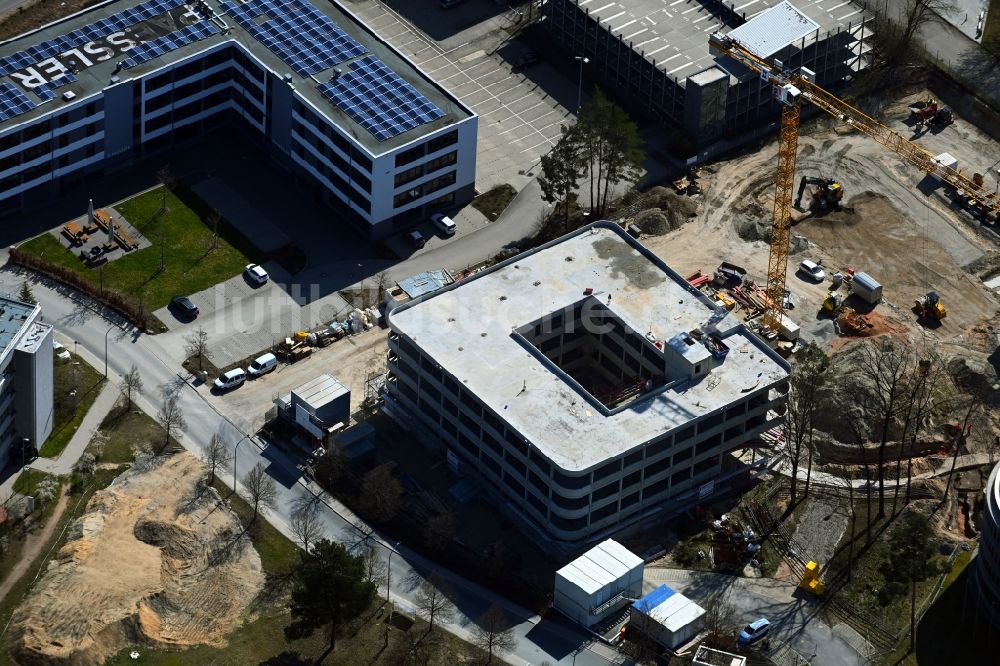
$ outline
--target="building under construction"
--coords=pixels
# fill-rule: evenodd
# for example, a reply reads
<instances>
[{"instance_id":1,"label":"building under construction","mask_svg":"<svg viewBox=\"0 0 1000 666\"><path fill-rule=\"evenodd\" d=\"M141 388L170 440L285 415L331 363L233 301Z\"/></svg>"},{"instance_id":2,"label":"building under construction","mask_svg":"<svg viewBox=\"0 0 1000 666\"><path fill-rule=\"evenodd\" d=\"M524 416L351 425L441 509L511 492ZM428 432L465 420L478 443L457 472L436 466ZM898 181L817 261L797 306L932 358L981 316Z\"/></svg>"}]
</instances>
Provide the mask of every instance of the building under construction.
<instances>
[{"instance_id":1,"label":"building under construction","mask_svg":"<svg viewBox=\"0 0 1000 666\"><path fill-rule=\"evenodd\" d=\"M386 394L389 411L442 456L457 473L473 476L541 541L567 548L596 540L640 521L667 517L705 500L746 469L727 453L745 447L781 420L790 366L723 307L693 287L617 225L601 221L497 265L474 276L397 306L387 316L390 332Z\"/></svg>"},{"instance_id":2,"label":"building under construction","mask_svg":"<svg viewBox=\"0 0 1000 666\"><path fill-rule=\"evenodd\" d=\"M786 0L755 0L738 4L704 0L634 0L615 2L592 2L588 0L548 0L545 24L556 40L575 56L588 58L587 71L598 81L632 100L634 105L682 129L693 150L723 139L743 139L776 129L779 116L771 85L737 62L709 53L709 36L716 32L728 34L762 58L776 59L790 69L807 68L823 88L834 89L848 81L867 66L865 55L871 30L861 5L842 0L807 0L793 5Z\"/></svg>"}]
</instances>

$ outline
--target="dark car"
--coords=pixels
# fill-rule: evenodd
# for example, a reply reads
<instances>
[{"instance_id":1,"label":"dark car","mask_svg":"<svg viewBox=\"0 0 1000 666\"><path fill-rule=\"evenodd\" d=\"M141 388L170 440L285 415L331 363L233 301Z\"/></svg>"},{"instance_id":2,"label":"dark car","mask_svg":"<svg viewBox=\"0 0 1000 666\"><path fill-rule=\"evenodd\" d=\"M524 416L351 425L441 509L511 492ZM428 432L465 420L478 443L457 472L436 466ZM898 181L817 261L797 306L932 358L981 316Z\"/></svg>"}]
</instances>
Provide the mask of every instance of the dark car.
<instances>
[{"instance_id":1,"label":"dark car","mask_svg":"<svg viewBox=\"0 0 1000 666\"><path fill-rule=\"evenodd\" d=\"M535 52L529 51L519 57L514 63L514 67L518 69L525 68L531 65L538 63L540 59L539 55Z\"/></svg>"},{"instance_id":2,"label":"dark car","mask_svg":"<svg viewBox=\"0 0 1000 666\"><path fill-rule=\"evenodd\" d=\"M199 315L199 309L187 296L174 296L170 302L170 308L182 316L193 319Z\"/></svg>"}]
</instances>

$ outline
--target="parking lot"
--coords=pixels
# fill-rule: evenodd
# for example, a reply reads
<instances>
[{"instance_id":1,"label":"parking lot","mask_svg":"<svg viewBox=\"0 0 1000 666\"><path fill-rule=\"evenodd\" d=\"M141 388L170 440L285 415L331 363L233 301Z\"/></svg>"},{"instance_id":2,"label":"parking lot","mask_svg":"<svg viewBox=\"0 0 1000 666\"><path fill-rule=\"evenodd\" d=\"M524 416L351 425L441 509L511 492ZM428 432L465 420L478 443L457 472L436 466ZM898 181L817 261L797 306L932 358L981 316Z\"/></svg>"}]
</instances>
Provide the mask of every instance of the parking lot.
<instances>
[{"instance_id":1,"label":"parking lot","mask_svg":"<svg viewBox=\"0 0 1000 666\"><path fill-rule=\"evenodd\" d=\"M560 134L560 125L572 121L572 114L567 105L575 106L577 93L576 76L568 77L544 60L517 72L512 64L530 48L507 35L513 21L510 12L500 13L435 42L390 7L378 2L368 0L352 4L351 8L370 27L409 58L427 74L472 108L480 116L477 158L477 190L484 192L499 184L508 183L520 190L536 172L541 155L547 153ZM464 16L478 15L476 3L466 3L449 10L442 10L436 1L422 0L419 11L448 19L459 26Z\"/></svg>"}]
</instances>

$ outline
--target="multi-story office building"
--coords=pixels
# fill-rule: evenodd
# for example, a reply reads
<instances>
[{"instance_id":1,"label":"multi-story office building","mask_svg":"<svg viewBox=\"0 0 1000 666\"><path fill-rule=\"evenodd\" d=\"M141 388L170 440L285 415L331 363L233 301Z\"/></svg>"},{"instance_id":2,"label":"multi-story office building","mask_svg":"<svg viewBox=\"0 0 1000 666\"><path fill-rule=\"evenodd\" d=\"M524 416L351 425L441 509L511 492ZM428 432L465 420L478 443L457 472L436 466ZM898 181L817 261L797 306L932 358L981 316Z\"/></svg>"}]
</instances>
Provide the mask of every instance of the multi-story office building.
<instances>
[{"instance_id":1,"label":"multi-story office building","mask_svg":"<svg viewBox=\"0 0 1000 666\"><path fill-rule=\"evenodd\" d=\"M38 322L41 307L5 298L0 298L0 468L12 461L19 465L24 451L40 448L52 431L54 414L53 397L53 359L52 326Z\"/></svg>"},{"instance_id":2,"label":"multi-story office building","mask_svg":"<svg viewBox=\"0 0 1000 666\"><path fill-rule=\"evenodd\" d=\"M995 627L1000 627L1000 464L992 471L985 489L985 504L981 529L981 535L977 556L973 561L973 575L968 582L978 602L981 615Z\"/></svg>"},{"instance_id":3,"label":"multi-story office building","mask_svg":"<svg viewBox=\"0 0 1000 666\"><path fill-rule=\"evenodd\" d=\"M661 0L636 0L592 3L586 0L548 0L546 25L556 40L575 56L589 58L585 66L599 81L631 99L636 106L679 127L694 149L721 139L739 140L777 126L778 107L769 84L733 60L716 56L709 52L709 37L713 32L728 33L760 56L779 60L790 69L806 68L815 73L815 81L825 87L838 87L867 66L865 38L871 35L862 6L839 0L813 0L799 8L784 0L757 0L742 5L710 0L678 3Z\"/></svg>"},{"instance_id":4,"label":"multi-story office building","mask_svg":"<svg viewBox=\"0 0 1000 666\"><path fill-rule=\"evenodd\" d=\"M148 0L144 2L106 2L0 45L0 214L48 199L86 175L120 169L138 158L221 126L235 126L240 139L261 144L281 163L307 177L340 212L332 223L345 219L366 236L379 239L425 218L429 213L471 200L474 190L477 120L475 114L333 0L236 0L183 3L178 0Z\"/></svg>"},{"instance_id":5,"label":"multi-story office building","mask_svg":"<svg viewBox=\"0 0 1000 666\"><path fill-rule=\"evenodd\" d=\"M728 452L745 447L781 420L790 366L723 307L710 300L615 224L601 221L468 278L396 307L387 316L390 333L386 392L390 410L458 470L476 475L540 540L573 546L605 536L638 521L673 515L720 490L727 480L745 470Z\"/></svg>"}]
</instances>

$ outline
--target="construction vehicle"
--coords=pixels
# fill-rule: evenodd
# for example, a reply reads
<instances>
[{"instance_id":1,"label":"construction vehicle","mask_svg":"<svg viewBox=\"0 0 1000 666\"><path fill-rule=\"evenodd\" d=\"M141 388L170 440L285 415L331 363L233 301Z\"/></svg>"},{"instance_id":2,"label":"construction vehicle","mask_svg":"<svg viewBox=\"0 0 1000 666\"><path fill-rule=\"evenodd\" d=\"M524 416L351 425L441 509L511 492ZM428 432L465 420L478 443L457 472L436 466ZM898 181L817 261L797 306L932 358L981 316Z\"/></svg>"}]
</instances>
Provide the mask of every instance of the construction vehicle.
<instances>
[{"instance_id":1,"label":"construction vehicle","mask_svg":"<svg viewBox=\"0 0 1000 666\"><path fill-rule=\"evenodd\" d=\"M801 105L808 102L871 138L923 172L934 175L947 186L969 198L972 207L988 221L1000 215L1000 195L976 185L956 169L938 163L930 153L851 105L823 89L814 82L815 73L805 68L790 70L781 63L761 57L729 36L721 33L712 33L708 43L713 54L726 56L743 65L773 86L774 96L782 105L771 236L766 289L766 308L762 322L765 328L777 333L784 325L783 294L785 290L790 239L790 230L798 133Z\"/></svg>"},{"instance_id":2,"label":"construction vehicle","mask_svg":"<svg viewBox=\"0 0 1000 666\"><path fill-rule=\"evenodd\" d=\"M840 293L833 291L829 291L822 304L823 310L836 314L840 309L843 306L844 298Z\"/></svg>"},{"instance_id":3,"label":"construction vehicle","mask_svg":"<svg viewBox=\"0 0 1000 666\"><path fill-rule=\"evenodd\" d=\"M802 199L808 185L816 185L811 191L812 199L810 209L819 212L824 213L830 210L840 210L844 191L841 183L833 179L818 178L803 176L800 181L798 193L794 203L795 207L801 209Z\"/></svg>"},{"instance_id":4,"label":"construction vehicle","mask_svg":"<svg viewBox=\"0 0 1000 666\"><path fill-rule=\"evenodd\" d=\"M810 561L806 565L799 587L812 593L819 597L825 593L825 585L819 578L821 569L820 565L814 561Z\"/></svg>"},{"instance_id":5,"label":"construction vehicle","mask_svg":"<svg viewBox=\"0 0 1000 666\"><path fill-rule=\"evenodd\" d=\"M941 301L937 292L931 291L925 295L915 300L914 309L921 319L932 319L938 321L943 320L947 315L947 310Z\"/></svg>"},{"instance_id":6,"label":"construction vehicle","mask_svg":"<svg viewBox=\"0 0 1000 666\"><path fill-rule=\"evenodd\" d=\"M951 110L945 107L939 107L938 103L932 97L927 100L919 102L909 108L910 118L916 121L918 126L929 125L944 126L950 124L953 120L953 114Z\"/></svg>"}]
</instances>

